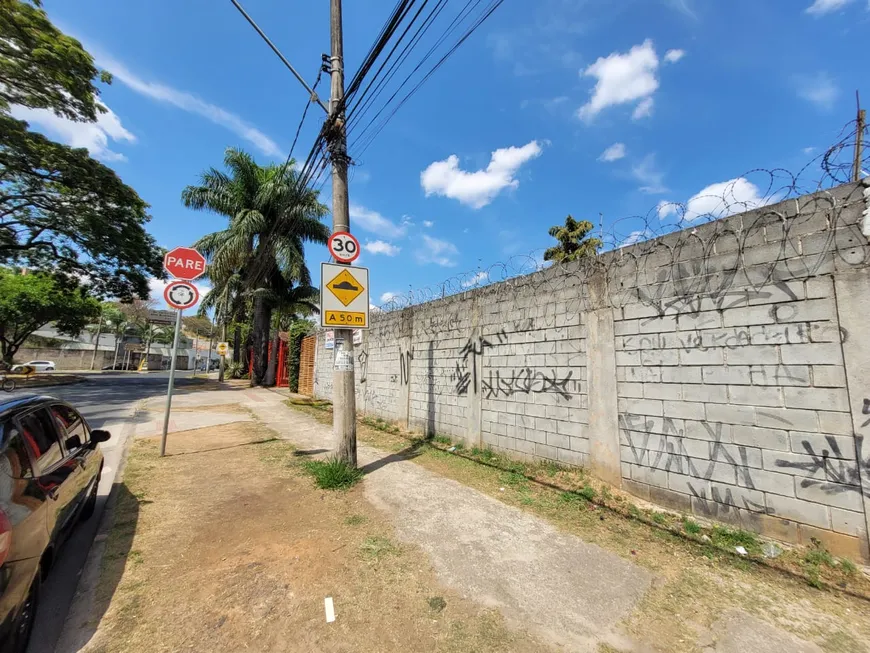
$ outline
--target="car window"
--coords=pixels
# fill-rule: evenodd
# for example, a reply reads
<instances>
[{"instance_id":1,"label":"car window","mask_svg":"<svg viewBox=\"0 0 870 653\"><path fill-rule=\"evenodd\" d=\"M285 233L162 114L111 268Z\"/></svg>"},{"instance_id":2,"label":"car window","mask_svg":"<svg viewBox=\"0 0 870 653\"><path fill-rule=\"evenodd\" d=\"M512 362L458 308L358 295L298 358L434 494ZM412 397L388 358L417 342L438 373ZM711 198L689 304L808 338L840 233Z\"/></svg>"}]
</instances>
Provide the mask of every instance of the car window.
<instances>
[{"instance_id":1,"label":"car window","mask_svg":"<svg viewBox=\"0 0 870 653\"><path fill-rule=\"evenodd\" d=\"M25 442L36 458L36 470L38 474L48 469L62 459L62 453L52 418L45 409L39 409L18 419L21 432Z\"/></svg>"},{"instance_id":2,"label":"car window","mask_svg":"<svg viewBox=\"0 0 870 653\"><path fill-rule=\"evenodd\" d=\"M6 421L2 426L2 440L0 446L0 473L4 473L13 478L32 478L32 471L30 459L21 433L17 426L11 421Z\"/></svg>"},{"instance_id":3,"label":"car window","mask_svg":"<svg viewBox=\"0 0 870 653\"><path fill-rule=\"evenodd\" d=\"M83 445L89 441L88 430L82 417L73 409L68 406L57 404L51 406L50 411L61 428L61 433L65 441L74 436L79 437L79 442Z\"/></svg>"}]
</instances>

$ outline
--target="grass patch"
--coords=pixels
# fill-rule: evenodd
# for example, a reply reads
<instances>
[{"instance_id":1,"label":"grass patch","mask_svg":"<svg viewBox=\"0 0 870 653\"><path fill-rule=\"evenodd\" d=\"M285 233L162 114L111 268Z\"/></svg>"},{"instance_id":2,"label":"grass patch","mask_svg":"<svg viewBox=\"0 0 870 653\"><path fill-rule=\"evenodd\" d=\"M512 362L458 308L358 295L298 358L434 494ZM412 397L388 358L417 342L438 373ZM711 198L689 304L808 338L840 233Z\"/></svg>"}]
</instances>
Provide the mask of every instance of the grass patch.
<instances>
[{"instance_id":1,"label":"grass patch","mask_svg":"<svg viewBox=\"0 0 870 653\"><path fill-rule=\"evenodd\" d=\"M344 523L349 526L356 526L364 524L368 521L364 515L354 514L346 517Z\"/></svg>"},{"instance_id":2,"label":"grass patch","mask_svg":"<svg viewBox=\"0 0 870 653\"><path fill-rule=\"evenodd\" d=\"M831 567L835 567L835 561L832 555L825 548L816 547L807 552L804 558L805 563L809 565L819 566L824 565Z\"/></svg>"},{"instance_id":3,"label":"grass patch","mask_svg":"<svg viewBox=\"0 0 870 653\"><path fill-rule=\"evenodd\" d=\"M854 576L857 572L857 568L855 564L850 560L846 559L840 559L838 563L840 568L843 573L849 576Z\"/></svg>"},{"instance_id":4,"label":"grass patch","mask_svg":"<svg viewBox=\"0 0 870 653\"><path fill-rule=\"evenodd\" d=\"M347 490L363 478L363 472L336 458L330 458L325 460L313 460L305 461L302 465L303 469L313 477L318 487L322 489L332 489Z\"/></svg>"},{"instance_id":5,"label":"grass patch","mask_svg":"<svg viewBox=\"0 0 870 653\"><path fill-rule=\"evenodd\" d=\"M593 487L587 484L585 484L583 488L577 492L581 497L587 501L594 501L597 495L597 493Z\"/></svg>"},{"instance_id":6,"label":"grass patch","mask_svg":"<svg viewBox=\"0 0 870 653\"><path fill-rule=\"evenodd\" d=\"M492 463L498 460L498 455L490 449L486 448L482 448L474 447L471 451L471 455L483 462Z\"/></svg>"},{"instance_id":7,"label":"grass patch","mask_svg":"<svg viewBox=\"0 0 870 653\"><path fill-rule=\"evenodd\" d=\"M695 521L688 518L683 518L683 530L687 533L693 535L697 535L701 533L701 526Z\"/></svg>"},{"instance_id":8,"label":"grass patch","mask_svg":"<svg viewBox=\"0 0 870 653\"><path fill-rule=\"evenodd\" d=\"M383 557L389 555L397 555L400 551L390 540L384 537L375 536L371 536L366 538L360 546L360 551L364 558L374 561L378 561Z\"/></svg>"},{"instance_id":9,"label":"grass patch","mask_svg":"<svg viewBox=\"0 0 870 653\"><path fill-rule=\"evenodd\" d=\"M655 524L663 526L667 524L669 520L667 514L662 512L651 512L650 518Z\"/></svg>"},{"instance_id":10,"label":"grass patch","mask_svg":"<svg viewBox=\"0 0 870 653\"><path fill-rule=\"evenodd\" d=\"M433 441L441 444L449 446L452 444L452 440L449 437L441 435L436 435L433 437Z\"/></svg>"},{"instance_id":11,"label":"grass patch","mask_svg":"<svg viewBox=\"0 0 870 653\"><path fill-rule=\"evenodd\" d=\"M525 476L519 473L510 471L500 474L499 478L501 483L508 486L520 487L527 485L527 480Z\"/></svg>"},{"instance_id":12,"label":"grass patch","mask_svg":"<svg viewBox=\"0 0 870 653\"><path fill-rule=\"evenodd\" d=\"M445 608L447 604L443 597L437 596L427 598L427 602L430 608L431 609L436 612L441 612Z\"/></svg>"},{"instance_id":13,"label":"grass patch","mask_svg":"<svg viewBox=\"0 0 870 653\"><path fill-rule=\"evenodd\" d=\"M371 427L383 432L393 434L398 434L403 431L396 425L382 418L369 416L364 416L358 420L363 424Z\"/></svg>"},{"instance_id":14,"label":"grass patch","mask_svg":"<svg viewBox=\"0 0 870 653\"><path fill-rule=\"evenodd\" d=\"M721 548L732 550L738 546L744 547L748 553L753 553L758 554L761 550L761 545L758 537L754 534L741 529L731 529L726 527L714 526L710 532L710 536L713 544Z\"/></svg>"}]
</instances>

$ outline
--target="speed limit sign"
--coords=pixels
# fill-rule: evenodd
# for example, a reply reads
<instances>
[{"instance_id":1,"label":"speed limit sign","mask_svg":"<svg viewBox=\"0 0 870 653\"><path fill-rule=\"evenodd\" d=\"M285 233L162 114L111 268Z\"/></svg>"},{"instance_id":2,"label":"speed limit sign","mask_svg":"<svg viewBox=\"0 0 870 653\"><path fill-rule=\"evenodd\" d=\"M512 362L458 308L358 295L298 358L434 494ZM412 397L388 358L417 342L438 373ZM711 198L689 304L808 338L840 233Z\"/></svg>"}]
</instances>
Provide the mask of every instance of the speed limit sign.
<instances>
[{"instance_id":1,"label":"speed limit sign","mask_svg":"<svg viewBox=\"0 0 870 653\"><path fill-rule=\"evenodd\" d=\"M352 234L345 232L335 232L329 239L328 244L329 252L336 261L347 263L353 262L360 255L360 245L358 240Z\"/></svg>"}]
</instances>

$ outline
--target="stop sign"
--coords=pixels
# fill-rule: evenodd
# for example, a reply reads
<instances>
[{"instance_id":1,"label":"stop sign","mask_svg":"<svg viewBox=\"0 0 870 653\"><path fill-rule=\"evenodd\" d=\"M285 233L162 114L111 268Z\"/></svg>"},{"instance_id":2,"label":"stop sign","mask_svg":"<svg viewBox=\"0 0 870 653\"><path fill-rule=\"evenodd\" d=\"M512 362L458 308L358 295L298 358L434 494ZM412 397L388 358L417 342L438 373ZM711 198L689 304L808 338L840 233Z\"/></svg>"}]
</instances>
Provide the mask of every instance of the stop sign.
<instances>
[{"instance_id":1,"label":"stop sign","mask_svg":"<svg viewBox=\"0 0 870 653\"><path fill-rule=\"evenodd\" d=\"M204 274L206 267L206 260L197 250L186 247L177 247L167 252L164 258L164 267L169 274L178 279L191 281Z\"/></svg>"}]
</instances>

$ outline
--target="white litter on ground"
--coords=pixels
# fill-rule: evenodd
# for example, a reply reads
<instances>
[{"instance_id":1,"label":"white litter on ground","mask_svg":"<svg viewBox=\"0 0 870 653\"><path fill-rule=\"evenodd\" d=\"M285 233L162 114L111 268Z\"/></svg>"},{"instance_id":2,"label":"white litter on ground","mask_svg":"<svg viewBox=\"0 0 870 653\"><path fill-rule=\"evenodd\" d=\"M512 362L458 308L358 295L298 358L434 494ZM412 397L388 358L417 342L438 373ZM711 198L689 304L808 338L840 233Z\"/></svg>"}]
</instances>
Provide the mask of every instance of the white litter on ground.
<instances>
[{"instance_id":1,"label":"white litter on ground","mask_svg":"<svg viewBox=\"0 0 870 653\"><path fill-rule=\"evenodd\" d=\"M335 621L335 614L334 605L332 597L325 597L325 604L326 622L330 623Z\"/></svg>"}]
</instances>

